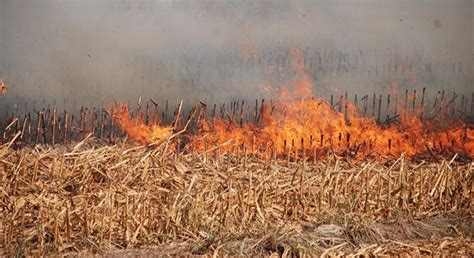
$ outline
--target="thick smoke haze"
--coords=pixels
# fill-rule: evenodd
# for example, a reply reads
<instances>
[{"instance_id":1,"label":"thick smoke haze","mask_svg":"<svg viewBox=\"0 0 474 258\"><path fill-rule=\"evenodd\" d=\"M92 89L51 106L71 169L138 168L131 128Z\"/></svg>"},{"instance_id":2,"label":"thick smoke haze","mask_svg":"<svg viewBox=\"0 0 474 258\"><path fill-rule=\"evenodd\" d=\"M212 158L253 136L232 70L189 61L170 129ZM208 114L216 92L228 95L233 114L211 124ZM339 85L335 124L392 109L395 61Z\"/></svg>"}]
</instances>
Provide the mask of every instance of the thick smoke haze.
<instances>
[{"instance_id":1,"label":"thick smoke haze","mask_svg":"<svg viewBox=\"0 0 474 258\"><path fill-rule=\"evenodd\" d=\"M298 48L303 56L306 72L311 76L315 93L325 96L346 91L362 95L389 91L392 81L398 85L399 90L427 88L432 93L440 89L470 95L473 90L473 36L474 1L370 1L366 0L322 1L259 1L249 0L215 1L55 0L0 0L0 78L4 77L9 89L8 95L0 97L1 105L33 105L54 104L68 108L76 108L81 105L106 105L116 102L135 102L138 96L175 102L183 98L187 103L227 101L231 99L251 99L264 97L263 85L279 86L289 84L294 77L292 53Z\"/></svg>"}]
</instances>

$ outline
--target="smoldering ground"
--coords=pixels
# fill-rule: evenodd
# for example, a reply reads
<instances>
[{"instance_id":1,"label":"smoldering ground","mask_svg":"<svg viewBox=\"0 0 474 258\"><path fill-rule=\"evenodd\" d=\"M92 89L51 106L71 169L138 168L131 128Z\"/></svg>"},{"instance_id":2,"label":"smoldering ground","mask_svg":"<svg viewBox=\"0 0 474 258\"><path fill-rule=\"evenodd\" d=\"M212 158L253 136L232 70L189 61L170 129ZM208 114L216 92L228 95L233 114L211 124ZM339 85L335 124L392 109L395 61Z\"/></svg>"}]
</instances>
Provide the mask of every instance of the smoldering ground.
<instances>
[{"instance_id":1,"label":"smoldering ground","mask_svg":"<svg viewBox=\"0 0 474 258\"><path fill-rule=\"evenodd\" d=\"M216 1L120 1L0 0L0 78L4 77L9 89L8 95L1 97L1 107L17 105L20 110L50 104L76 109L81 105L107 105L114 102L134 102L139 95L147 99L176 101L183 98L187 103L227 101L231 99L251 99L265 97L262 85L277 87L290 83L294 77L292 51L300 48L304 60L305 72L310 75L316 94L324 96L344 92L364 94L386 92L395 81L399 90L427 87L432 92L443 89L471 96L473 81L473 49L472 25L474 8L472 1L374 1L370 0L308 1L254 1L250 0Z\"/></svg>"}]
</instances>

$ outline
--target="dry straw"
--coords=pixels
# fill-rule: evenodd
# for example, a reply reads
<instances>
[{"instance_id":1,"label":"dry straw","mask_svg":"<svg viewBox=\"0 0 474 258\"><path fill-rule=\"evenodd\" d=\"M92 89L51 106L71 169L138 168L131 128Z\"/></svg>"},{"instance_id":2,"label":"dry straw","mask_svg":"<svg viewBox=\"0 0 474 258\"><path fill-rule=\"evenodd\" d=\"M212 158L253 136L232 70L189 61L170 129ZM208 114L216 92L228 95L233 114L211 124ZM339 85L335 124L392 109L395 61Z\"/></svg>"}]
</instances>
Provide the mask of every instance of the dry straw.
<instances>
[{"instance_id":1,"label":"dry straw","mask_svg":"<svg viewBox=\"0 0 474 258\"><path fill-rule=\"evenodd\" d=\"M408 244L397 238L393 239L371 228L378 221L388 221L404 216L412 219L443 214L472 215L473 189L473 164L457 164L454 159L440 162L411 162L402 157L388 165L369 160L357 164L334 157L324 161L310 162L303 156L294 161L276 160L272 154L263 159L249 154L246 146L237 145L229 151L219 151L219 147L233 145L233 141L211 148L200 155L194 152L174 154L163 153L170 141L152 147L136 146L124 142L113 145L100 145L90 135L77 144L53 147L39 145L12 151L12 141L0 147L0 255L27 254L31 255L79 252L105 252L118 249L157 246L167 246L170 253L176 252L249 255L272 253L310 255L333 254L352 252L382 254L405 248L423 254L437 253L438 243L426 248ZM306 230L328 222L343 224L348 232L341 236L325 236L310 234ZM442 245L472 248L472 240L451 239Z\"/></svg>"}]
</instances>

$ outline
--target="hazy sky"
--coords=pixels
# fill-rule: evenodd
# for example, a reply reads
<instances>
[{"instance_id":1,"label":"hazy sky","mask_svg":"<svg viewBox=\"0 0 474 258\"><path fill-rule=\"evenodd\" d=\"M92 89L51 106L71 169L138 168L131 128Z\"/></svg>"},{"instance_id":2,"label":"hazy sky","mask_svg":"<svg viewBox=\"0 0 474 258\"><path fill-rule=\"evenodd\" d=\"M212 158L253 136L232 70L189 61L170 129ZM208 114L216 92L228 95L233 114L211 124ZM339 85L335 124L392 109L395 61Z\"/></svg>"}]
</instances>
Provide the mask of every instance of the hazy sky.
<instances>
[{"instance_id":1,"label":"hazy sky","mask_svg":"<svg viewBox=\"0 0 474 258\"><path fill-rule=\"evenodd\" d=\"M32 100L73 104L105 104L115 101L131 101L141 95L158 99L173 99L184 98L192 102L200 100L216 101L242 97L253 98L262 94L259 90L262 84L269 83L273 85L290 83L292 75L288 65L292 49L302 49L316 91L323 93L345 90L369 92L383 90L388 80L399 80L400 84L415 73L418 79L415 87L445 88L469 93L473 87L473 21L474 1L387 1L350 0L338 1L260 1L250 0L216 1L77 0L0 0L0 75L10 87L9 95L2 97L6 104L19 103ZM412 74L399 67L412 65ZM349 68L343 70L341 63ZM270 68L276 72L268 73Z\"/></svg>"}]
</instances>

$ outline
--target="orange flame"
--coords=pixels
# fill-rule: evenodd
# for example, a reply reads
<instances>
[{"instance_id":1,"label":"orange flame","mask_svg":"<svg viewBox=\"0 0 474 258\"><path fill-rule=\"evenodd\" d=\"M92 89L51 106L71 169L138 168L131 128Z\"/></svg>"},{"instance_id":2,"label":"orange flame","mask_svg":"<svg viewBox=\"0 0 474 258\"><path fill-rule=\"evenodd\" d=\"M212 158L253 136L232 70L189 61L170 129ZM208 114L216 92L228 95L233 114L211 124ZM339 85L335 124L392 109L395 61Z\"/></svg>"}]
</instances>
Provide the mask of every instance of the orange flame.
<instances>
[{"instance_id":1,"label":"orange flame","mask_svg":"<svg viewBox=\"0 0 474 258\"><path fill-rule=\"evenodd\" d=\"M388 157L398 156L403 153L410 157L423 154L447 151L453 152L474 158L474 129L463 121L445 122L442 118L431 121L421 119L415 115L421 112L421 107L417 107L414 114L400 112L400 121L384 125L377 124L374 118L365 117L359 114L357 106L345 99L339 104L345 107L345 113L338 112L326 101L313 95L311 78L304 71L304 64L299 50L293 50L293 56L295 61L293 67L297 76L293 83L292 87L283 86L273 92L276 99L271 105L263 105L257 115L258 124L238 124L231 119L214 118L210 120L199 119L199 130L197 134L190 136L193 149L199 151L206 151L210 145L219 144L233 140L235 144L244 145L255 151L261 147L269 149L279 155L285 155L296 151L303 152L307 155L314 155L323 156L329 153L345 154L352 157L360 159L368 157L375 157L381 159ZM122 108L118 115L120 123L130 137L141 143L148 143L153 142L157 139L163 139L171 134L173 128L156 125L147 126L140 120L130 118L127 110ZM393 83L389 86L392 92L397 84ZM398 110L403 111L400 100L397 106ZM265 89L273 89L266 84Z\"/></svg>"},{"instance_id":2,"label":"orange flame","mask_svg":"<svg viewBox=\"0 0 474 258\"><path fill-rule=\"evenodd\" d=\"M168 138L171 134L173 130L171 127L165 126L161 126L158 124L147 125L141 117L132 118L127 107L122 106L116 110L115 117L123 129L129 136L129 137L138 142L144 144L148 144L156 142Z\"/></svg>"},{"instance_id":3,"label":"orange flame","mask_svg":"<svg viewBox=\"0 0 474 258\"><path fill-rule=\"evenodd\" d=\"M397 156L403 153L409 156L431 152L435 149L448 149L454 152L464 154L472 158L474 157L474 130L464 123L459 121L452 124L443 126L429 122L408 114L402 117L400 122L387 125L378 125L373 118L367 118L359 115L355 105L347 101L347 115L337 112L324 100L313 97L309 77L305 76L295 81L293 89L294 94L289 94L290 90L283 88L276 93L281 98L270 109L266 104L260 113L262 124L258 126L248 124L241 127L227 120L219 119L201 122L201 133L195 136L195 145L203 150L205 142L212 143L222 143L231 139L241 144L261 146L271 145L278 154L284 154L289 152L291 148L303 151L309 156L315 151L324 153L330 150L339 153L350 152L352 156L360 158L368 156ZM289 146L295 142L295 146Z\"/></svg>"}]
</instances>

